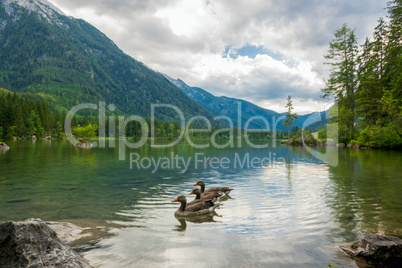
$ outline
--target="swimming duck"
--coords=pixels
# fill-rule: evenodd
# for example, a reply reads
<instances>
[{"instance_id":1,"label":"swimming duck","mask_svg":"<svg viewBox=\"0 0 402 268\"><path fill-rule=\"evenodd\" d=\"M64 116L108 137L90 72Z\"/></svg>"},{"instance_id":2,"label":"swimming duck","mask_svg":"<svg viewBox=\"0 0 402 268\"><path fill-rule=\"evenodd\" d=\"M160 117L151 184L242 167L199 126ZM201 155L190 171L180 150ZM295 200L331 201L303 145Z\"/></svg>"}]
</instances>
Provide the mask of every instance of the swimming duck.
<instances>
[{"instance_id":1,"label":"swimming duck","mask_svg":"<svg viewBox=\"0 0 402 268\"><path fill-rule=\"evenodd\" d=\"M188 204L191 204L203 201L210 201L215 202L219 200L219 198L223 196L224 194L224 193L219 191L213 192L213 191L202 194L200 189L196 188L189 193L189 195L195 194L196 196L196 198Z\"/></svg>"},{"instance_id":2,"label":"swimming duck","mask_svg":"<svg viewBox=\"0 0 402 268\"><path fill-rule=\"evenodd\" d=\"M221 192L225 194L229 194L233 189L229 187L216 187L210 188L206 190L205 189L205 182L201 180L197 182L193 185L197 185L201 187L201 192L204 194L208 193L208 194L212 192Z\"/></svg>"},{"instance_id":3,"label":"swimming duck","mask_svg":"<svg viewBox=\"0 0 402 268\"><path fill-rule=\"evenodd\" d=\"M176 211L174 215L177 217L186 217L197 216L207 214L214 210L220 204L214 204L214 202L210 201L204 201L195 203L191 205L187 205L187 201L185 196L181 195L176 198L176 199L172 200L172 202L180 202L181 204L180 206Z\"/></svg>"}]
</instances>

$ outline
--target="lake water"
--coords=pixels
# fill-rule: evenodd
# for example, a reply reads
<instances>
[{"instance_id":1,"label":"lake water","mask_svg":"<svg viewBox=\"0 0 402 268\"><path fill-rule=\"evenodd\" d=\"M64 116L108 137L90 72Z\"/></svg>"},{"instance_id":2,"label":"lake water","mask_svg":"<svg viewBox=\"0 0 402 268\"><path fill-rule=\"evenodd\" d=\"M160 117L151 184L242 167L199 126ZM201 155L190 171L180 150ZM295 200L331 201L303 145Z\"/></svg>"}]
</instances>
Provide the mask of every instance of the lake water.
<instances>
[{"instance_id":1,"label":"lake water","mask_svg":"<svg viewBox=\"0 0 402 268\"><path fill-rule=\"evenodd\" d=\"M96 148L85 151L76 149L67 141L9 142L10 150L0 156L0 221L13 220L23 220L33 217L51 221L69 221L84 226L106 226L111 230L109 235L75 245L76 250L96 267L326 267L328 262L343 267L356 267L355 263L343 254L336 245L350 241L365 233L372 233L402 237L402 152L366 150L355 151L348 148L319 148L327 157L338 160L337 166L332 166L314 157L302 147L289 147L276 144L264 149L254 149L249 147L218 149L194 149L187 144L181 143L171 148L156 149L146 145L139 149L127 149L124 160L119 160L119 148ZM194 188L193 183L201 179L206 182L207 188L215 186L229 186L235 189L216 211L216 215L203 222L179 222L173 215L179 204L170 202L179 195L187 195ZM168 161L155 172L152 160ZM180 163L180 158L191 161L186 171Z\"/></svg>"}]
</instances>

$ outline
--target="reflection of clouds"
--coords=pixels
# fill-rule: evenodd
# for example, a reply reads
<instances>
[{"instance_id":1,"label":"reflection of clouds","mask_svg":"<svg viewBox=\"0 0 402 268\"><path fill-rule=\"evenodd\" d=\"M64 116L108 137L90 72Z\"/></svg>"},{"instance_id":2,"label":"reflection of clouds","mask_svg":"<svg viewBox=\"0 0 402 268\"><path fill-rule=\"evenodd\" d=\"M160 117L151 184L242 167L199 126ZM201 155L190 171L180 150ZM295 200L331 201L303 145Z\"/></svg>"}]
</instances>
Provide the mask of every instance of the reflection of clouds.
<instances>
[{"instance_id":1,"label":"reflection of clouds","mask_svg":"<svg viewBox=\"0 0 402 268\"><path fill-rule=\"evenodd\" d=\"M234 199L232 203L222 211L223 217L228 223L228 232L240 233L245 235L244 239L260 239L261 236L268 237L286 236L293 235L298 233L315 232L322 227L322 223L327 221L326 216L327 209L325 205L325 197L323 194L324 190L328 183L328 179L325 179L328 173L328 169L322 165L302 166L300 165L293 168L291 182L285 180L286 176L286 171L284 168L280 169L267 169L254 174L249 175L243 180L249 184L243 183L240 185L230 185L236 189L233 192ZM237 189L241 192L249 192L245 195L239 195Z\"/></svg>"},{"instance_id":2,"label":"reflection of clouds","mask_svg":"<svg viewBox=\"0 0 402 268\"><path fill-rule=\"evenodd\" d=\"M298 266L321 267L322 263L333 262L332 256L314 251L326 242L327 227L332 225L331 210L327 205L326 191L330 184L328 167L309 158L302 158L289 164L292 171L289 177L287 167L283 164L274 168L267 168L236 170L191 170L190 174L161 176L160 184L138 191L138 199L133 204L121 209L118 213L130 219L130 224L139 226L116 230L116 236L101 241L98 249L84 253L84 257L97 264L108 267L127 265L164 267L181 266L237 266L241 267L254 266ZM218 186L229 186L236 189L229 194L232 198L224 202L222 206L215 211L223 217L215 218L218 222L204 222L178 221L173 215L178 205L169 203L172 197L187 193L194 188L193 183L200 179L204 179L207 188ZM257 150L257 155L264 150ZM279 151L278 156L283 154Z\"/></svg>"}]
</instances>

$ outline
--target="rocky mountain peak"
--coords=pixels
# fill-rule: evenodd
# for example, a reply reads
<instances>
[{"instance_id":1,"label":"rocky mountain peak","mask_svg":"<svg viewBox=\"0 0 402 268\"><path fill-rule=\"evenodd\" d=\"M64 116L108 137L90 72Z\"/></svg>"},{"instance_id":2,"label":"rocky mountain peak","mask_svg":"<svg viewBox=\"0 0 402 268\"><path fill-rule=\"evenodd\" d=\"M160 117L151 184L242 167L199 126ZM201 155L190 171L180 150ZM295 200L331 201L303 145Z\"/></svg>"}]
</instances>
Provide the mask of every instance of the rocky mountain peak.
<instances>
[{"instance_id":1,"label":"rocky mountain peak","mask_svg":"<svg viewBox=\"0 0 402 268\"><path fill-rule=\"evenodd\" d=\"M13 20L17 21L19 16L18 13L18 7L22 7L26 9L30 12L36 12L44 18L49 22L54 21L60 15L66 15L62 11L46 0L0 0L0 2L4 5L6 13L13 18Z\"/></svg>"}]
</instances>

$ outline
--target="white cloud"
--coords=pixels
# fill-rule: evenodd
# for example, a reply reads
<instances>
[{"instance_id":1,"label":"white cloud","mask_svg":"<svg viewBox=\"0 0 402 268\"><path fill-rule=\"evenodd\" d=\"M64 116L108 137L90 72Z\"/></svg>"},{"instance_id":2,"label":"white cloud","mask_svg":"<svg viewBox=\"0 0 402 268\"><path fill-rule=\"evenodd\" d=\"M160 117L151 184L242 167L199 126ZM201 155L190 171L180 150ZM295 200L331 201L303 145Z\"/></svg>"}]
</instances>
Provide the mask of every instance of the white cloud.
<instances>
[{"instance_id":1,"label":"white cloud","mask_svg":"<svg viewBox=\"0 0 402 268\"><path fill-rule=\"evenodd\" d=\"M202 1L194 1L182 0L173 5L157 10L154 16L159 19L166 23L174 34L181 37L193 38L197 35L204 33L205 29L207 29L215 26L218 22L214 15L210 5Z\"/></svg>"},{"instance_id":2,"label":"white cloud","mask_svg":"<svg viewBox=\"0 0 402 268\"><path fill-rule=\"evenodd\" d=\"M328 69L323 64L323 55L328 51L328 44L333 36L333 32L347 22L351 28L355 28L360 41L372 33L379 17L387 15L385 9L387 0L343 0L335 1L327 0L301 1L285 0L281 1L265 0L220 0L141 0L129 1L89 0L85 1L73 0L68 1L49 0L67 14L84 19L105 33L125 52L155 70L165 73L174 78L180 78L191 86L201 87L213 94L246 99L267 108L278 107L273 110L281 111L279 100L285 103L286 96L290 94L296 101L294 103L297 111L317 110L327 102L320 99L320 90L323 86L323 80L328 74ZM240 56L233 58L223 54L228 46L238 49L248 44L262 47L282 56L278 58L268 54L260 54L254 57Z\"/></svg>"}]
</instances>

